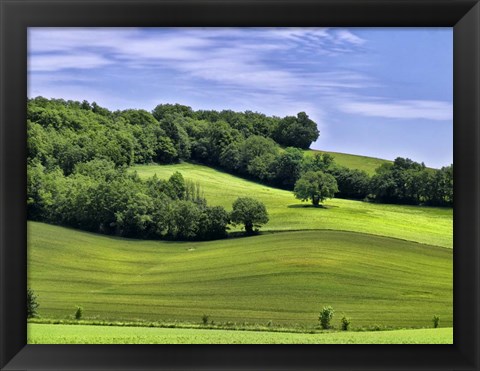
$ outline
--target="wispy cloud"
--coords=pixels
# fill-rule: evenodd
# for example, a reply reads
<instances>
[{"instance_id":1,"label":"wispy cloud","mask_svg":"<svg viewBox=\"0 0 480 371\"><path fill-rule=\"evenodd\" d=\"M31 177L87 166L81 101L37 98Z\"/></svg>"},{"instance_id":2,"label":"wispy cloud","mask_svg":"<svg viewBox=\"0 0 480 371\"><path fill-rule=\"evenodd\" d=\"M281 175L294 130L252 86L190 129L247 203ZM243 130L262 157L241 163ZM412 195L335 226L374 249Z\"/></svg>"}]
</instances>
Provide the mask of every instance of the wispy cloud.
<instances>
[{"instance_id":1,"label":"wispy cloud","mask_svg":"<svg viewBox=\"0 0 480 371\"><path fill-rule=\"evenodd\" d=\"M337 31L336 32L336 42L339 43L358 45L363 45L365 42L365 40L359 37L348 30L342 29Z\"/></svg>"},{"instance_id":2,"label":"wispy cloud","mask_svg":"<svg viewBox=\"0 0 480 371\"><path fill-rule=\"evenodd\" d=\"M352 114L357 114L365 116L389 118L392 119L410 119L443 120L453 120L453 107L451 103L442 101L414 100L386 101L377 101L364 101L348 102L340 104L339 107L342 111Z\"/></svg>"},{"instance_id":3,"label":"wispy cloud","mask_svg":"<svg viewBox=\"0 0 480 371\"><path fill-rule=\"evenodd\" d=\"M58 55L54 54L39 55L29 59L28 67L30 72L51 71L56 71L64 69L89 69L103 67L112 63L112 61L100 55L92 54L67 53Z\"/></svg>"},{"instance_id":4,"label":"wispy cloud","mask_svg":"<svg viewBox=\"0 0 480 371\"><path fill-rule=\"evenodd\" d=\"M281 59L288 62L291 55L296 55L305 50L319 57L327 55L333 56L363 44L364 40L347 31L318 28L276 28L260 29L256 28L238 29L233 28L219 29L182 29L172 32L158 28L154 33L135 29L39 29L31 28L29 35L29 72L48 72L73 69L93 69L124 64L131 68L140 68L156 66L177 70L192 77L221 84L249 86L263 90L294 89L307 87L313 89L338 88L342 87L357 88L360 83L357 75L349 82L349 77L354 75L335 71L331 73L300 72L301 58L290 58L291 65L285 62L282 66L271 64L272 60Z\"/></svg>"}]
</instances>

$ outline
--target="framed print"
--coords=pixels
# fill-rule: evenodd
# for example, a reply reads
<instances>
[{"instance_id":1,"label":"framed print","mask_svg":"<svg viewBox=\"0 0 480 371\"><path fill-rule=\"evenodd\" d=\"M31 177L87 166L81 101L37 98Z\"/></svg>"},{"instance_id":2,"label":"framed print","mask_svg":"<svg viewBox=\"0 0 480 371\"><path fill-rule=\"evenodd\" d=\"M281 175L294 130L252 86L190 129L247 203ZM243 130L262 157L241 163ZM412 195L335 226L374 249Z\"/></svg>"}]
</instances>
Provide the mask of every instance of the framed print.
<instances>
[{"instance_id":1,"label":"framed print","mask_svg":"<svg viewBox=\"0 0 480 371\"><path fill-rule=\"evenodd\" d=\"M478 369L479 168L480 6L477 1L283 1L231 2L209 1L27 2L1 1L1 236L0 365L5 370L43 369Z\"/></svg>"}]
</instances>

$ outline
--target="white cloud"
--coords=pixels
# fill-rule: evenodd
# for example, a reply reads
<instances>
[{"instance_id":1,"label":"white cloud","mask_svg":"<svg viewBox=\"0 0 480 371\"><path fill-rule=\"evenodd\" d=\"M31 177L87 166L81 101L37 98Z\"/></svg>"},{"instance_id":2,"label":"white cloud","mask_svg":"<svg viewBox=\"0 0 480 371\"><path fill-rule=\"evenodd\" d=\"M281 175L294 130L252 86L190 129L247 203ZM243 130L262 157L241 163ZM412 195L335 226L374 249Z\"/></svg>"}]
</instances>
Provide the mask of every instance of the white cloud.
<instances>
[{"instance_id":1,"label":"white cloud","mask_svg":"<svg viewBox=\"0 0 480 371\"><path fill-rule=\"evenodd\" d=\"M348 113L374 117L379 117L395 119L416 119L439 120L453 120L453 107L451 103L442 101L416 100L402 100L400 101L357 101L341 103L339 106L340 110Z\"/></svg>"},{"instance_id":2,"label":"white cloud","mask_svg":"<svg viewBox=\"0 0 480 371\"><path fill-rule=\"evenodd\" d=\"M332 93L340 89L359 89L371 83L362 75L349 71L340 71L320 72L311 70L313 60L299 57L299 52L308 50L309 55L315 54L323 58L346 51L364 41L347 30L320 28L186 28L176 29L174 33L169 29L156 29L156 33L133 28L30 28L29 33L29 72L56 72L67 69L90 69L121 66L138 69L150 68L175 70L181 78L199 79L207 83L220 84L227 88L248 88L248 90L275 93L279 91L292 93L302 91ZM282 59L282 64L275 63L276 59Z\"/></svg>"},{"instance_id":3,"label":"white cloud","mask_svg":"<svg viewBox=\"0 0 480 371\"><path fill-rule=\"evenodd\" d=\"M361 45L365 43L365 40L359 37L348 30L344 29L343 29L336 31L336 36L337 42L343 42L356 45Z\"/></svg>"},{"instance_id":4,"label":"white cloud","mask_svg":"<svg viewBox=\"0 0 480 371\"><path fill-rule=\"evenodd\" d=\"M86 69L97 68L112 64L112 61L100 55L90 54L48 54L46 55L39 55L29 59L28 64L29 72L50 71L55 71L72 68L79 69Z\"/></svg>"},{"instance_id":5,"label":"white cloud","mask_svg":"<svg viewBox=\"0 0 480 371\"><path fill-rule=\"evenodd\" d=\"M46 53L55 53L60 56L74 54L86 53L95 54L118 63L118 59L134 61L138 64L149 63L153 60L174 60L197 61L203 59L211 53L216 54L228 52L238 55L240 51L252 59L259 58L272 51L286 50L298 48L312 48L320 54L336 53L340 50L348 51L348 47L357 45L363 40L348 31L334 30L321 28L181 28L172 33L170 29L155 29L157 32L147 32L133 28L30 28L28 33L29 49L29 58L33 60L43 58ZM77 68L95 68L95 64L87 64L83 67L79 64ZM57 69L63 69L62 65L58 65ZM342 44L343 49L339 48L337 44Z\"/></svg>"}]
</instances>

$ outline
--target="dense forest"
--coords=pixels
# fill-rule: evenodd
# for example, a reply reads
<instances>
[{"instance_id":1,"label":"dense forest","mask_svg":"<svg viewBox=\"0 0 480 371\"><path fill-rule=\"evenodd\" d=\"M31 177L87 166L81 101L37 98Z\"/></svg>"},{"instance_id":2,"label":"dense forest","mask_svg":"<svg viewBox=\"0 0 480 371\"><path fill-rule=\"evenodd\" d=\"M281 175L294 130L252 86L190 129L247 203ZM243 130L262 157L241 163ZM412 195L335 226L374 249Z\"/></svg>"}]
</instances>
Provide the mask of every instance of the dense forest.
<instances>
[{"instance_id":1,"label":"dense forest","mask_svg":"<svg viewBox=\"0 0 480 371\"><path fill-rule=\"evenodd\" d=\"M142 238L195 239L211 239L225 237L231 214L221 207L210 207L202 195L201 185L190 182L177 172L168 180L152 179L144 181L126 169L131 165L150 163L169 164L184 161L198 162L276 187L292 190L302 175L308 172L321 172L331 175L336 181L335 197L358 199L373 202L442 206L453 206L453 165L436 170L408 159L398 158L392 163L382 165L372 177L362 171L339 166L330 154L304 153L319 136L317 125L304 112L282 118L249 111L243 112L204 110L195 111L184 105L160 104L150 112L132 109L112 112L94 103L38 98L28 100L27 119L28 141L28 218L103 233Z\"/></svg>"}]
</instances>

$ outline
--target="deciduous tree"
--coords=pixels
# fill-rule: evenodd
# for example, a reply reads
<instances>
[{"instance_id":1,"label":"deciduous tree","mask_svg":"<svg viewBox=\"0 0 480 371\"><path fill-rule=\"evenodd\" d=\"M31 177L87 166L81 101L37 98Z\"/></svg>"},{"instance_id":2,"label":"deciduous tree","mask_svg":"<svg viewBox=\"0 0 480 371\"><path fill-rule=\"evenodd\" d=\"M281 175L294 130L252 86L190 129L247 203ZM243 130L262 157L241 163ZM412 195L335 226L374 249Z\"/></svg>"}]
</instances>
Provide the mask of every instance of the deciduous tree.
<instances>
[{"instance_id":1,"label":"deciduous tree","mask_svg":"<svg viewBox=\"0 0 480 371\"><path fill-rule=\"evenodd\" d=\"M295 197L304 201L311 200L313 205L317 206L327 198L333 198L335 193L338 192L337 182L333 176L320 171L313 172L309 171L302 175L295 185L294 192Z\"/></svg>"},{"instance_id":2,"label":"deciduous tree","mask_svg":"<svg viewBox=\"0 0 480 371\"><path fill-rule=\"evenodd\" d=\"M230 216L232 223L237 224L243 224L245 228L245 231L249 234L253 233L254 228L260 228L264 224L266 224L269 220L267 211L265 205L261 202L255 199L248 197L239 197L233 204L233 209Z\"/></svg>"}]
</instances>

